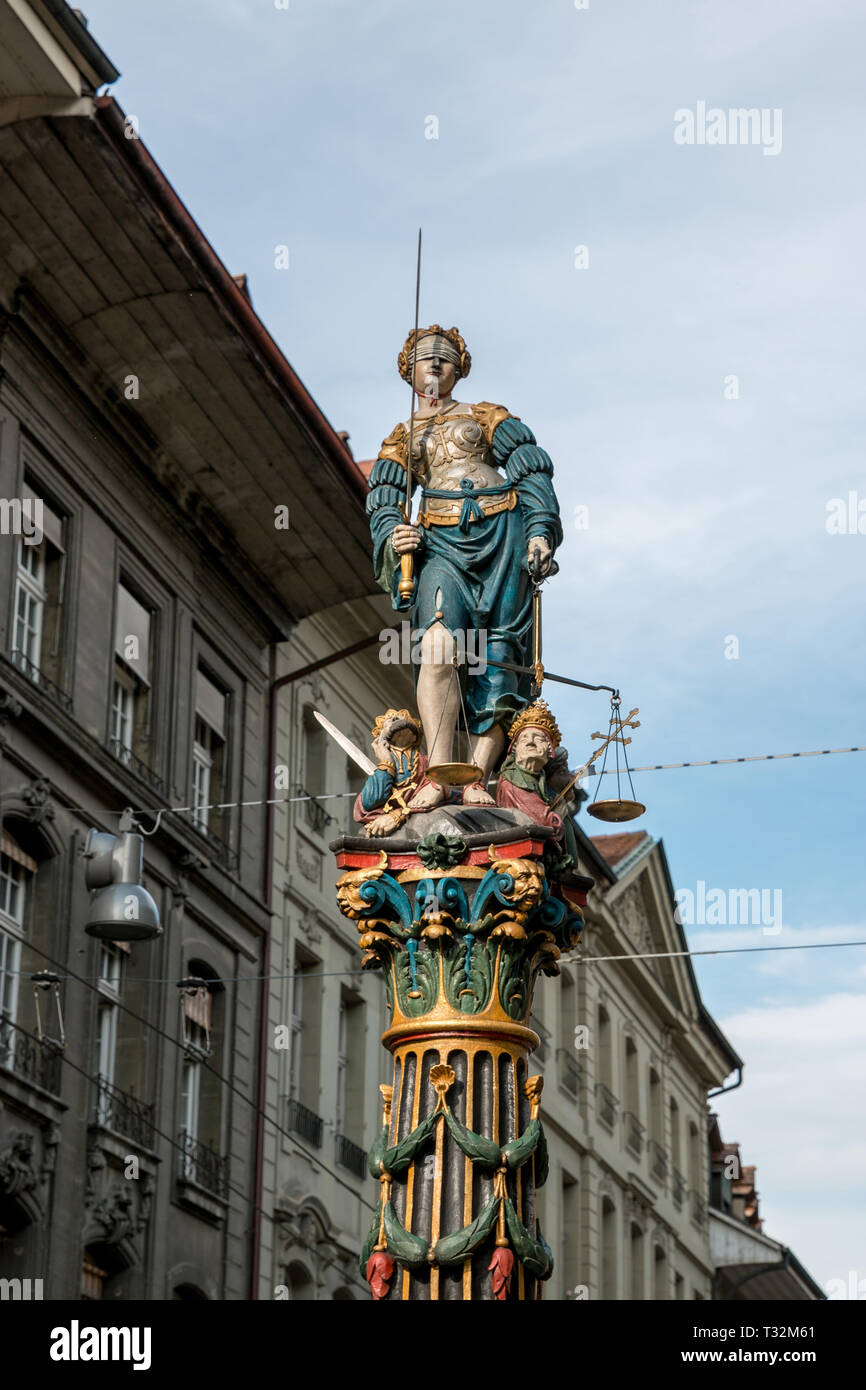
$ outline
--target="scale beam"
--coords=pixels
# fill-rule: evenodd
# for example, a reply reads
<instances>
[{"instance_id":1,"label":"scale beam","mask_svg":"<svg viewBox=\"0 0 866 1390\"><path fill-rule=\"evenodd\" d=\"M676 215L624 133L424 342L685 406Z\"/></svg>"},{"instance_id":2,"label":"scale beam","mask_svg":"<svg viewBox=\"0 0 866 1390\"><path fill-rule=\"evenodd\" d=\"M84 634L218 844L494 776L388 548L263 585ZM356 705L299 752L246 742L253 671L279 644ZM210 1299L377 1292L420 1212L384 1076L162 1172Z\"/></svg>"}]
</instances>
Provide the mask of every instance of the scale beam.
<instances>
[{"instance_id":1,"label":"scale beam","mask_svg":"<svg viewBox=\"0 0 866 1390\"><path fill-rule=\"evenodd\" d=\"M619 694L615 688L604 685L593 685L579 680L558 675L545 670L544 679L593 691L607 691L613 694ZM514 663L497 661L487 658L486 665L528 676L535 677L536 672L534 667L528 667Z\"/></svg>"}]
</instances>

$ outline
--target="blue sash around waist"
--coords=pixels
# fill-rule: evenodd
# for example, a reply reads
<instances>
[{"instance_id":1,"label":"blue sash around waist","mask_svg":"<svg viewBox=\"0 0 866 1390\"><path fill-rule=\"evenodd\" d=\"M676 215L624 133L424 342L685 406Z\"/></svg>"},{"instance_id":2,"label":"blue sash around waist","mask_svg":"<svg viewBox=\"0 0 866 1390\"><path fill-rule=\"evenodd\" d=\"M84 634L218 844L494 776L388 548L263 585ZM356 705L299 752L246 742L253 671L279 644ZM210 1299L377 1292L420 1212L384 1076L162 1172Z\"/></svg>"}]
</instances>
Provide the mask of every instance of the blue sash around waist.
<instances>
[{"instance_id":1,"label":"blue sash around waist","mask_svg":"<svg viewBox=\"0 0 866 1390\"><path fill-rule=\"evenodd\" d=\"M484 519L484 512L476 498L483 497L501 496L511 491L511 485L507 481L501 485L477 488L471 479L462 479L460 491L428 489L424 488L421 496L426 499L463 501L458 526L461 531L468 532L471 524Z\"/></svg>"}]
</instances>

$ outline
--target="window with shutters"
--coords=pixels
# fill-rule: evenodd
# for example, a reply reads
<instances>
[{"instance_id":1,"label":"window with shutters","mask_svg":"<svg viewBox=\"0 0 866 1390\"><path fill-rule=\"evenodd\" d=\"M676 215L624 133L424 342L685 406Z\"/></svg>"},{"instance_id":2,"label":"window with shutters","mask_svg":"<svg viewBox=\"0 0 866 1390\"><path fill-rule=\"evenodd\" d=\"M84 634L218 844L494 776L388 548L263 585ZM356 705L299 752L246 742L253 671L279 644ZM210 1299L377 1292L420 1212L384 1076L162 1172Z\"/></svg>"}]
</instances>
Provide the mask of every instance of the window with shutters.
<instances>
[{"instance_id":1,"label":"window with shutters","mask_svg":"<svg viewBox=\"0 0 866 1390\"><path fill-rule=\"evenodd\" d=\"M190 960L186 980L202 981L198 988L188 988L181 996L184 1053L181 1076L179 1115L181 1157L180 1174L183 1179L223 1195L226 1175L226 1161L222 1156L222 1085L220 1074L222 1067L225 1020L224 1011L225 991L211 967L201 960Z\"/></svg>"},{"instance_id":2,"label":"window with shutters","mask_svg":"<svg viewBox=\"0 0 866 1390\"><path fill-rule=\"evenodd\" d=\"M574 1299L576 1287L585 1282L581 1258L580 1203L580 1187L578 1179L563 1170L561 1174L561 1258L562 1264L561 1275L564 1299Z\"/></svg>"},{"instance_id":3,"label":"window with shutters","mask_svg":"<svg viewBox=\"0 0 866 1390\"><path fill-rule=\"evenodd\" d=\"M85 1301L93 1301L102 1300L106 1283L109 1277L108 1272L97 1264L89 1251L85 1251L82 1267L81 1299Z\"/></svg>"},{"instance_id":4,"label":"window with shutters","mask_svg":"<svg viewBox=\"0 0 866 1390\"><path fill-rule=\"evenodd\" d=\"M303 735L300 792L309 799L302 803L304 816L309 826L317 833L323 834L333 819L321 797L327 792L327 767L328 735L316 719L313 706L306 705L303 712Z\"/></svg>"},{"instance_id":5,"label":"window with shutters","mask_svg":"<svg viewBox=\"0 0 866 1390\"><path fill-rule=\"evenodd\" d=\"M99 976L97 988L97 1024L95 1042L94 1072L97 1078L96 1117L98 1123L108 1126L111 1117L113 1092L115 1083L119 1006L126 948L110 943L101 943L99 951Z\"/></svg>"},{"instance_id":6,"label":"window with shutters","mask_svg":"<svg viewBox=\"0 0 866 1390\"><path fill-rule=\"evenodd\" d=\"M181 1127L182 1133L189 1144L184 1146L184 1177L194 1177L195 1162L193 1147L198 1141L199 1129L199 1116L201 1065L199 1059L189 1057L184 1060L181 1101Z\"/></svg>"},{"instance_id":7,"label":"window with shutters","mask_svg":"<svg viewBox=\"0 0 866 1390\"><path fill-rule=\"evenodd\" d=\"M153 612L135 596L122 580L117 586L115 614L114 656L109 731L109 747L117 758L153 785L159 785L160 780L152 765L156 761L151 735L153 720Z\"/></svg>"},{"instance_id":8,"label":"window with shutters","mask_svg":"<svg viewBox=\"0 0 866 1390\"><path fill-rule=\"evenodd\" d=\"M26 900L28 881L36 869L36 863L26 855L7 832L0 834L0 1065L13 1069L16 1050L19 992Z\"/></svg>"},{"instance_id":9,"label":"window with shutters","mask_svg":"<svg viewBox=\"0 0 866 1390\"><path fill-rule=\"evenodd\" d=\"M34 504L39 500L42 508L42 538L39 544L30 543L37 537L22 535L19 541L12 634L12 661L35 683L63 697L63 613L66 567L64 536L64 518L46 502L38 486L26 479L22 493L30 505L30 516L35 518Z\"/></svg>"},{"instance_id":10,"label":"window with shutters","mask_svg":"<svg viewBox=\"0 0 866 1390\"><path fill-rule=\"evenodd\" d=\"M196 669L195 698L195 720L192 762L192 798L194 824L205 834L227 840L228 816L219 804L227 801L227 734L228 696L201 667Z\"/></svg>"},{"instance_id":11,"label":"window with shutters","mask_svg":"<svg viewBox=\"0 0 866 1390\"><path fill-rule=\"evenodd\" d=\"M196 989L189 988L183 996L184 1030L184 1046L194 1057L204 1057L209 1055L212 1011L212 995L207 985L203 983Z\"/></svg>"},{"instance_id":12,"label":"window with shutters","mask_svg":"<svg viewBox=\"0 0 866 1390\"><path fill-rule=\"evenodd\" d=\"M360 1145L364 1137L365 1093L364 1085L365 1075L366 1026L365 1001L355 992L345 986L342 990L338 1018L336 1124L337 1133L344 1136L355 1144Z\"/></svg>"}]
</instances>

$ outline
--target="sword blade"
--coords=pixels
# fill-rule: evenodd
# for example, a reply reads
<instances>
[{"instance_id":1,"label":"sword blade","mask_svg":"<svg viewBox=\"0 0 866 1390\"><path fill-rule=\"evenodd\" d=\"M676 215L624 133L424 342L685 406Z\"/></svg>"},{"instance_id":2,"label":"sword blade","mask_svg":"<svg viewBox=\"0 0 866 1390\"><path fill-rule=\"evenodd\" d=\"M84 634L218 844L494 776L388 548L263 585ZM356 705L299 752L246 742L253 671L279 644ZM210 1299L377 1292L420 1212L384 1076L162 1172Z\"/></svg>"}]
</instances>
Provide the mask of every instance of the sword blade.
<instances>
[{"instance_id":1,"label":"sword blade","mask_svg":"<svg viewBox=\"0 0 866 1390\"><path fill-rule=\"evenodd\" d=\"M376 770L376 764L354 744L354 742L318 711L314 709L313 713L316 720L334 740L363 771L369 775Z\"/></svg>"},{"instance_id":2,"label":"sword blade","mask_svg":"<svg viewBox=\"0 0 866 1390\"><path fill-rule=\"evenodd\" d=\"M414 431L415 397L415 369L417 357L417 348L419 313L422 241L422 229L419 228L417 254L414 335L412 352L410 361L411 401L409 428L409 443L406 462L406 523L411 525L412 492L413 488L412 475L412 455Z\"/></svg>"}]
</instances>

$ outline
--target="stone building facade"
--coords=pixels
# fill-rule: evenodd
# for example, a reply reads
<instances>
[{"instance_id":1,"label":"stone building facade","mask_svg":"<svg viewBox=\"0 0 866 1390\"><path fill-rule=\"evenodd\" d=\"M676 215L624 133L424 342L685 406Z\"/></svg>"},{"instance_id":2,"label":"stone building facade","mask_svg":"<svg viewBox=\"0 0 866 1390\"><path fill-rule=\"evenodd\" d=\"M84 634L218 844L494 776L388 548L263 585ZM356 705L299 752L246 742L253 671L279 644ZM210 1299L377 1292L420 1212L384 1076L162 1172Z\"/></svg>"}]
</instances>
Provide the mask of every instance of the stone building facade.
<instances>
[{"instance_id":1,"label":"stone building facade","mask_svg":"<svg viewBox=\"0 0 866 1390\"><path fill-rule=\"evenodd\" d=\"M352 825L352 807L365 775L313 719L317 709L369 756L372 721L388 706L413 706L413 687L408 669L382 663L378 644L287 686L281 698L277 760L294 792L318 797L276 808L274 850L275 876L269 1028L267 1108L284 1130L267 1130L264 1184L271 1219L264 1222L259 1296L299 1299L368 1298L369 1292L359 1275L357 1257L371 1218L371 1183L366 1168L366 1152L380 1126L379 1083L389 1078L390 1060L379 1040L386 1023L384 988L379 974L361 971L356 929L336 910L334 858L328 843ZM394 624L394 615L385 596L336 608L301 623L282 655L281 675L318 661Z\"/></svg>"},{"instance_id":2,"label":"stone building facade","mask_svg":"<svg viewBox=\"0 0 866 1390\"><path fill-rule=\"evenodd\" d=\"M589 837L579 833L580 869L596 880L588 898L584 938L575 963L563 963L559 978L544 979L536 993L536 1024L544 1043L533 1059L544 1076L543 1110L551 1154L550 1178L540 1194L540 1218L557 1263L546 1297L561 1299L710 1299L713 1271L708 1239L709 1167L706 1124L708 1092L719 1087L741 1062L702 1005L690 962L684 958L593 962L591 957L675 952L686 946L674 914L674 898L663 847L643 832Z\"/></svg>"},{"instance_id":3,"label":"stone building facade","mask_svg":"<svg viewBox=\"0 0 866 1390\"><path fill-rule=\"evenodd\" d=\"M113 99L97 94L118 73L66 5L0 2L0 614L0 1278L42 1280L45 1298L159 1299L248 1298L255 1275L262 987L270 918L267 885L270 694L280 645L307 614L363 594L367 560L364 485L349 455L257 318L244 289L222 265ZM143 881L159 906L163 935L127 947L84 934L90 905L82 855L88 827L117 834L124 807L134 807L147 831ZM142 811L188 807L155 821ZM34 974L47 969L59 978L34 986ZM176 982L192 977L199 983L181 994Z\"/></svg>"}]
</instances>

